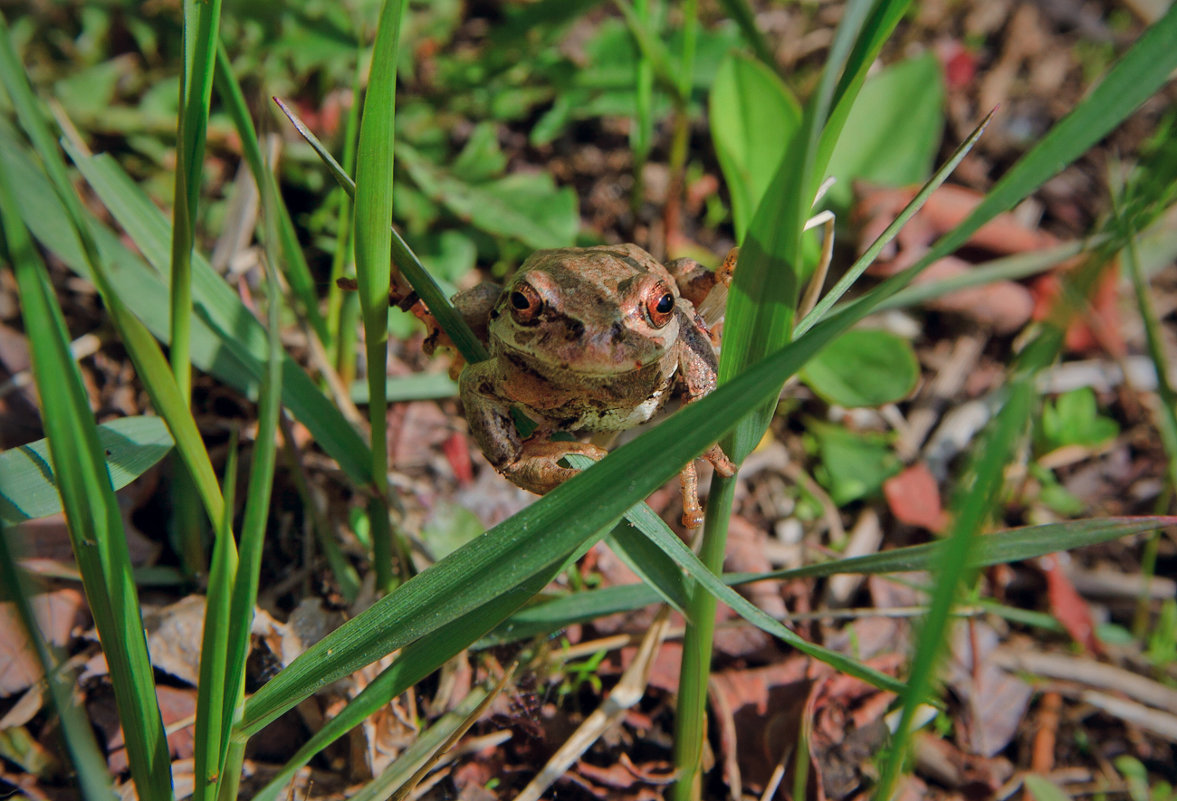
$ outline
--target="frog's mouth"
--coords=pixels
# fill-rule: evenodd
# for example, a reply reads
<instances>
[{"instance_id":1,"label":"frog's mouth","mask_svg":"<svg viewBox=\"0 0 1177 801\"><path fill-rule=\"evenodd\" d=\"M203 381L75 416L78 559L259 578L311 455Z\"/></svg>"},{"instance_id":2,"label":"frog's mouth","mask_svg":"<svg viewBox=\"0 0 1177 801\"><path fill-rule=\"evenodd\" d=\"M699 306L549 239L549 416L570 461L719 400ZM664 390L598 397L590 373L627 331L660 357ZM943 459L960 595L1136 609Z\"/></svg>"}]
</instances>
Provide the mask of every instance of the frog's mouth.
<instances>
[{"instance_id":1,"label":"frog's mouth","mask_svg":"<svg viewBox=\"0 0 1177 801\"><path fill-rule=\"evenodd\" d=\"M566 384L580 379L598 381L609 379L622 379L656 366L665 354L655 354L643 359L632 359L618 358L618 354L610 352L590 355L584 349L573 355L556 352L537 353L529 349L504 344L503 355L519 370L548 380Z\"/></svg>"}]
</instances>

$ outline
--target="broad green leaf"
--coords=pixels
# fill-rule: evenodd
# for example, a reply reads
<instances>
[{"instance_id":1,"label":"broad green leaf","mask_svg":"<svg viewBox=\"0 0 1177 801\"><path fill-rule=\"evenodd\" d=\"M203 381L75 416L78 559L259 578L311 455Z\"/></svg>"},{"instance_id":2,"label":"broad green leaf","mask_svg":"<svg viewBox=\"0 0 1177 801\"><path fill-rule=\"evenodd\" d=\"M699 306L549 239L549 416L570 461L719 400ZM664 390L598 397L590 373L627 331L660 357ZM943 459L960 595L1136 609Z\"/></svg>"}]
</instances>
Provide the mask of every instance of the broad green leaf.
<instances>
[{"instance_id":1,"label":"broad green leaf","mask_svg":"<svg viewBox=\"0 0 1177 801\"><path fill-rule=\"evenodd\" d=\"M1116 436L1119 432L1119 427L1115 420L1104 416L1099 413L1094 391L1089 387L1081 387L1061 395L1053 401L1047 401L1042 410L1041 430L1048 447L1052 448L1074 444L1088 446L1096 446Z\"/></svg>"},{"instance_id":2,"label":"broad green leaf","mask_svg":"<svg viewBox=\"0 0 1177 801\"><path fill-rule=\"evenodd\" d=\"M776 74L762 63L734 51L722 63L711 90L709 108L710 127L714 144L731 198L737 241L742 241L752 214L767 190L784 155L786 146L800 125L801 111L799 103Z\"/></svg>"},{"instance_id":3,"label":"broad green leaf","mask_svg":"<svg viewBox=\"0 0 1177 801\"><path fill-rule=\"evenodd\" d=\"M1070 801L1071 797L1066 793L1055 783L1044 777L1034 774L1028 774L1023 778L1026 794L1030 795L1037 801Z\"/></svg>"},{"instance_id":4,"label":"broad green leaf","mask_svg":"<svg viewBox=\"0 0 1177 801\"><path fill-rule=\"evenodd\" d=\"M841 427L811 420L808 427L816 440L820 463L815 475L829 493L834 504L839 506L878 493L885 480L901 470L902 464L884 437L874 434L853 432Z\"/></svg>"},{"instance_id":5,"label":"broad green leaf","mask_svg":"<svg viewBox=\"0 0 1177 801\"><path fill-rule=\"evenodd\" d=\"M840 210L848 209L852 199L852 184L857 179L890 186L900 186L923 182L931 171L940 142L943 123L944 88L941 67L933 54L928 54L892 65L866 80L851 108L842 133L833 150L827 172L838 180L828 193L831 205Z\"/></svg>"},{"instance_id":6,"label":"broad green leaf","mask_svg":"<svg viewBox=\"0 0 1177 801\"><path fill-rule=\"evenodd\" d=\"M468 183L435 166L408 145L400 145L398 154L413 180L423 192L446 206L452 213L489 233L516 239L533 248L558 248L573 245L579 225L576 195L570 188L558 189L547 173L515 174L482 183Z\"/></svg>"},{"instance_id":7,"label":"broad green leaf","mask_svg":"<svg viewBox=\"0 0 1177 801\"><path fill-rule=\"evenodd\" d=\"M471 183L483 182L501 174L507 167L507 158L500 147L498 140L498 125L489 121L484 121L475 126L465 144L450 166L450 171L457 179Z\"/></svg>"},{"instance_id":8,"label":"broad green leaf","mask_svg":"<svg viewBox=\"0 0 1177 801\"><path fill-rule=\"evenodd\" d=\"M9 524L50 515L61 511L61 502L50 465L47 439L41 439L0 453L0 519ZM153 416L124 417L98 426L98 443L104 455L112 486L116 491L126 486L159 461L174 445L163 419Z\"/></svg>"},{"instance_id":9,"label":"broad green leaf","mask_svg":"<svg viewBox=\"0 0 1177 801\"><path fill-rule=\"evenodd\" d=\"M908 341L883 330L855 329L838 338L806 365L801 375L806 384L828 403L849 407L877 406L901 400L910 393L919 377L918 360Z\"/></svg>"}]
</instances>

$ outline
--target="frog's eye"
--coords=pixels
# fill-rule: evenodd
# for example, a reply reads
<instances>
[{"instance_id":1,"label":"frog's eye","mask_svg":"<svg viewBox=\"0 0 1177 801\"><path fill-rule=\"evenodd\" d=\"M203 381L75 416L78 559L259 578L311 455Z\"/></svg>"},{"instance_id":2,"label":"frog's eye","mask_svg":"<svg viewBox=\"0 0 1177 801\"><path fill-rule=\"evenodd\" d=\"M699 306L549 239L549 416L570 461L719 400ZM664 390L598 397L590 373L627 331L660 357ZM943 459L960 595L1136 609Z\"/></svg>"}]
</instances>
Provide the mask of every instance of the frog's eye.
<instances>
[{"instance_id":1,"label":"frog's eye","mask_svg":"<svg viewBox=\"0 0 1177 801\"><path fill-rule=\"evenodd\" d=\"M525 282L519 282L510 293L508 299L512 316L518 323L525 324L535 322L542 308L542 300L535 288Z\"/></svg>"},{"instance_id":2,"label":"frog's eye","mask_svg":"<svg viewBox=\"0 0 1177 801\"><path fill-rule=\"evenodd\" d=\"M646 294L645 308L647 319L655 328L662 328L670 321L675 305L675 297L663 284L657 284Z\"/></svg>"}]
</instances>

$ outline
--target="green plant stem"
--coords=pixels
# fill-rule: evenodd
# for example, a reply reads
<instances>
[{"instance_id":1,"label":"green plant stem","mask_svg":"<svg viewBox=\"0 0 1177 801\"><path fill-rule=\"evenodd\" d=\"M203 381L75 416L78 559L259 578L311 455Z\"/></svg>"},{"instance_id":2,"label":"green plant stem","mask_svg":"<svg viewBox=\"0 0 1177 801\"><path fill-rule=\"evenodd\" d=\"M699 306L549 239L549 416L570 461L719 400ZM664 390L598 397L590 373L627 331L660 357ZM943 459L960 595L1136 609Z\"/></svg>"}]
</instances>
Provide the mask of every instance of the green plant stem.
<instances>
[{"instance_id":1,"label":"green plant stem","mask_svg":"<svg viewBox=\"0 0 1177 801\"><path fill-rule=\"evenodd\" d=\"M338 219L338 236L332 262L331 281L328 290L327 316L332 336L331 360L344 386L350 386L355 379L355 358L358 299L354 293L344 293L338 285L338 280L355 271L348 269L352 259L352 198L344 187L338 187L339 208ZM353 100L346 119L344 134L343 169L349 174L354 174L361 102L360 76L358 67L353 78L352 95Z\"/></svg>"},{"instance_id":2,"label":"green plant stem","mask_svg":"<svg viewBox=\"0 0 1177 801\"><path fill-rule=\"evenodd\" d=\"M700 797L702 747L706 737L706 717L707 695L717 604L716 597L697 585L691 591L688 603L688 625L684 634L679 693L676 711L674 748L675 763L680 772L671 794L672 801L692 801ZM703 541L699 556L708 569L717 575L722 573L728 527L737 479L715 475L707 502Z\"/></svg>"},{"instance_id":3,"label":"green plant stem","mask_svg":"<svg viewBox=\"0 0 1177 801\"><path fill-rule=\"evenodd\" d=\"M356 184L355 237L358 289L364 325L368 384L371 457L370 476L373 492L368 507L370 519L377 587L382 592L389 592L395 584L392 566L393 549L387 486L388 453L386 384L388 328L388 300L391 277L391 230L394 121L395 117L396 63L402 22L408 0L388 0L382 9L378 26L368 87L361 116Z\"/></svg>"}]
</instances>

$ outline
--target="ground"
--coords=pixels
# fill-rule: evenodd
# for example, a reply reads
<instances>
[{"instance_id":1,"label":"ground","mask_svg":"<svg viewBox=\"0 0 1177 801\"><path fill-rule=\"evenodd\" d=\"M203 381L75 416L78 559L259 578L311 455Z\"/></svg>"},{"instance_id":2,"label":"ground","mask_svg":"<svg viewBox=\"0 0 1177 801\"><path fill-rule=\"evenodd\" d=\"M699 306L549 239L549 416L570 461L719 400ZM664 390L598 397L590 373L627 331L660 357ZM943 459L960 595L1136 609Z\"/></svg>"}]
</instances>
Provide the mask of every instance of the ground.
<instances>
[{"instance_id":1,"label":"ground","mask_svg":"<svg viewBox=\"0 0 1177 801\"><path fill-rule=\"evenodd\" d=\"M1051 779L1070 796L1097 794L1161 799L1177 779L1177 540L1171 530L983 570L952 631L942 674L945 709L918 734L903 798L1006 798L1031 774ZM649 158L639 170L623 101L588 81L610 25L623 31L613 6L590 7L513 69L481 95L476 65L494 65L513 4L471 2L451 12L417 10L412 52L399 89L407 173L396 221L432 255L458 252L450 279L460 287L505 274L531 249L525 235L474 211L465 217L427 172L469 146L487 124L493 141L465 166L463 175L547 175L536 215L550 231L562 226L560 190L572 189L579 243L634 241L662 259L686 254L715 265L735 242L728 194L699 90L686 114L687 155L681 176L673 164L674 114L658 114ZM763 572L805 564L824 554L857 555L926 542L945 529L944 510L979 408L1000 389L1023 329L1050 308L1060 274L1048 272L881 314L871 322L908 342L918 359L918 383L903 399L876 409L847 411L804 384L789 385L765 442L743 465L725 570ZM945 123L934 161L943 162L990 108L999 110L975 150L873 269L869 282L911 262L1085 94L1107 65L1144 30L1148 8L1115 3L934 2L916 4L882 54L886 65L932 53L943 77ZM1070 517L1161 514L1173 507L1144 338L1127 279L1112 267L1082 320L1069 330L1066 357L1045 376L1047 412L1098 432L1069 439L1043 429L1007 479L1008 497L996 529ZM871 791L893 697L793 651L724 609L716 640L704 798L760 797L790 769L776 797L792 797L799 731L807 731L808 798L866 798ZM164 208L169 202L169 135L157 129L147 97L174 65L174 9L105 9L83 24L31 3L18 9L26 61L43 97L56 93L91 148L113 153ZM618 683L658 613L650 607L571 626L550 639L421 787L424 798L512 799ZM373 599L366 550L351 524L362 500L299 424L286 429L300 466L278 468L248 690ZM469 437L455 397L394 403L387 435L394 486L403 491L400 528L418 538L415 569L533 500L494 473ZM848 652L889 675L903 676L927 572L752 583L746 597L812 642ZM1109 176L1137 155L1173 107L1170 85L1107 139L941 266L943 277L989 259L1029 253L1089 237L1109 211ZM671 750L682 619L671 614L637 702L595 740L545 798L661 798L673 776ZM420 724L454 708L482 681L507 671L522 644L467 652L320 756L301 776L297 797L345 797L414 742ZM230 29L259 48L231 52L255 106L280 93L337 153L351 96L345 58L314 55L331 37L299 39L315 26L243 17ZM126 770L112 695L60 516L22 524L8 533L48 591L38 601L58 643L82 671L78 687L116 774ZM0 635L10 656L0 672L0 727L8 733L0 782L35 799L72 797L15 616L4 605ZM92 287L50 254L50 269L99 421L150 411L151 407ZM143 584L142 597L166 725L192 716L203 604L199 579ZM251 239L220 235L237 213L239 144L226 120L213 117L205 179L205 252L224 249L229 282L251 305L260 272ZM756 19L793 91L811 92L842 8L834 3L756 3ZM293 131L261 112L285 144L284 186L318 287L326 296L336 229L325 213L328 179ZM179 561L169 535L171 473L161 465L121 492L135 565L175 577ZM375 673L339 683L281 719L250 745L246 793L254 789ZM201 431L219 468L233 431L250 443L254 404L210 377L198 375L194 399ZM911 196L860 183L839 222L834 278ZM6 380L28 375L29 359L12 272L0 269L0 366ZM0 395L0 444L9 449L42 436L35 390L11 379ZM326 509L326 524L365 583L351 604L311 541L307 496ZM445 374L450 356L425 356L422 329L400 319L389 355L390 375ZM638 580L616 555L598 545L560 585L602 587ZM1174 252L1161 243L1152 264L1152 298L1173 353ZM69 81L87 60L113 69L110 113L88 105ZM191 781L191 744L182 728L171 740L178 788ZM292 316L283 341L304 365L321 365ZM879 462L865 489L847 488L844 459ZM676 482L648 501L669 522L682 511ZM701 3L704 31L721 30L722 4ZM562 93L575 98L564 122L552 118ZM86 36L104 29L105 47Z\"/></svg>"}]
</instances>

